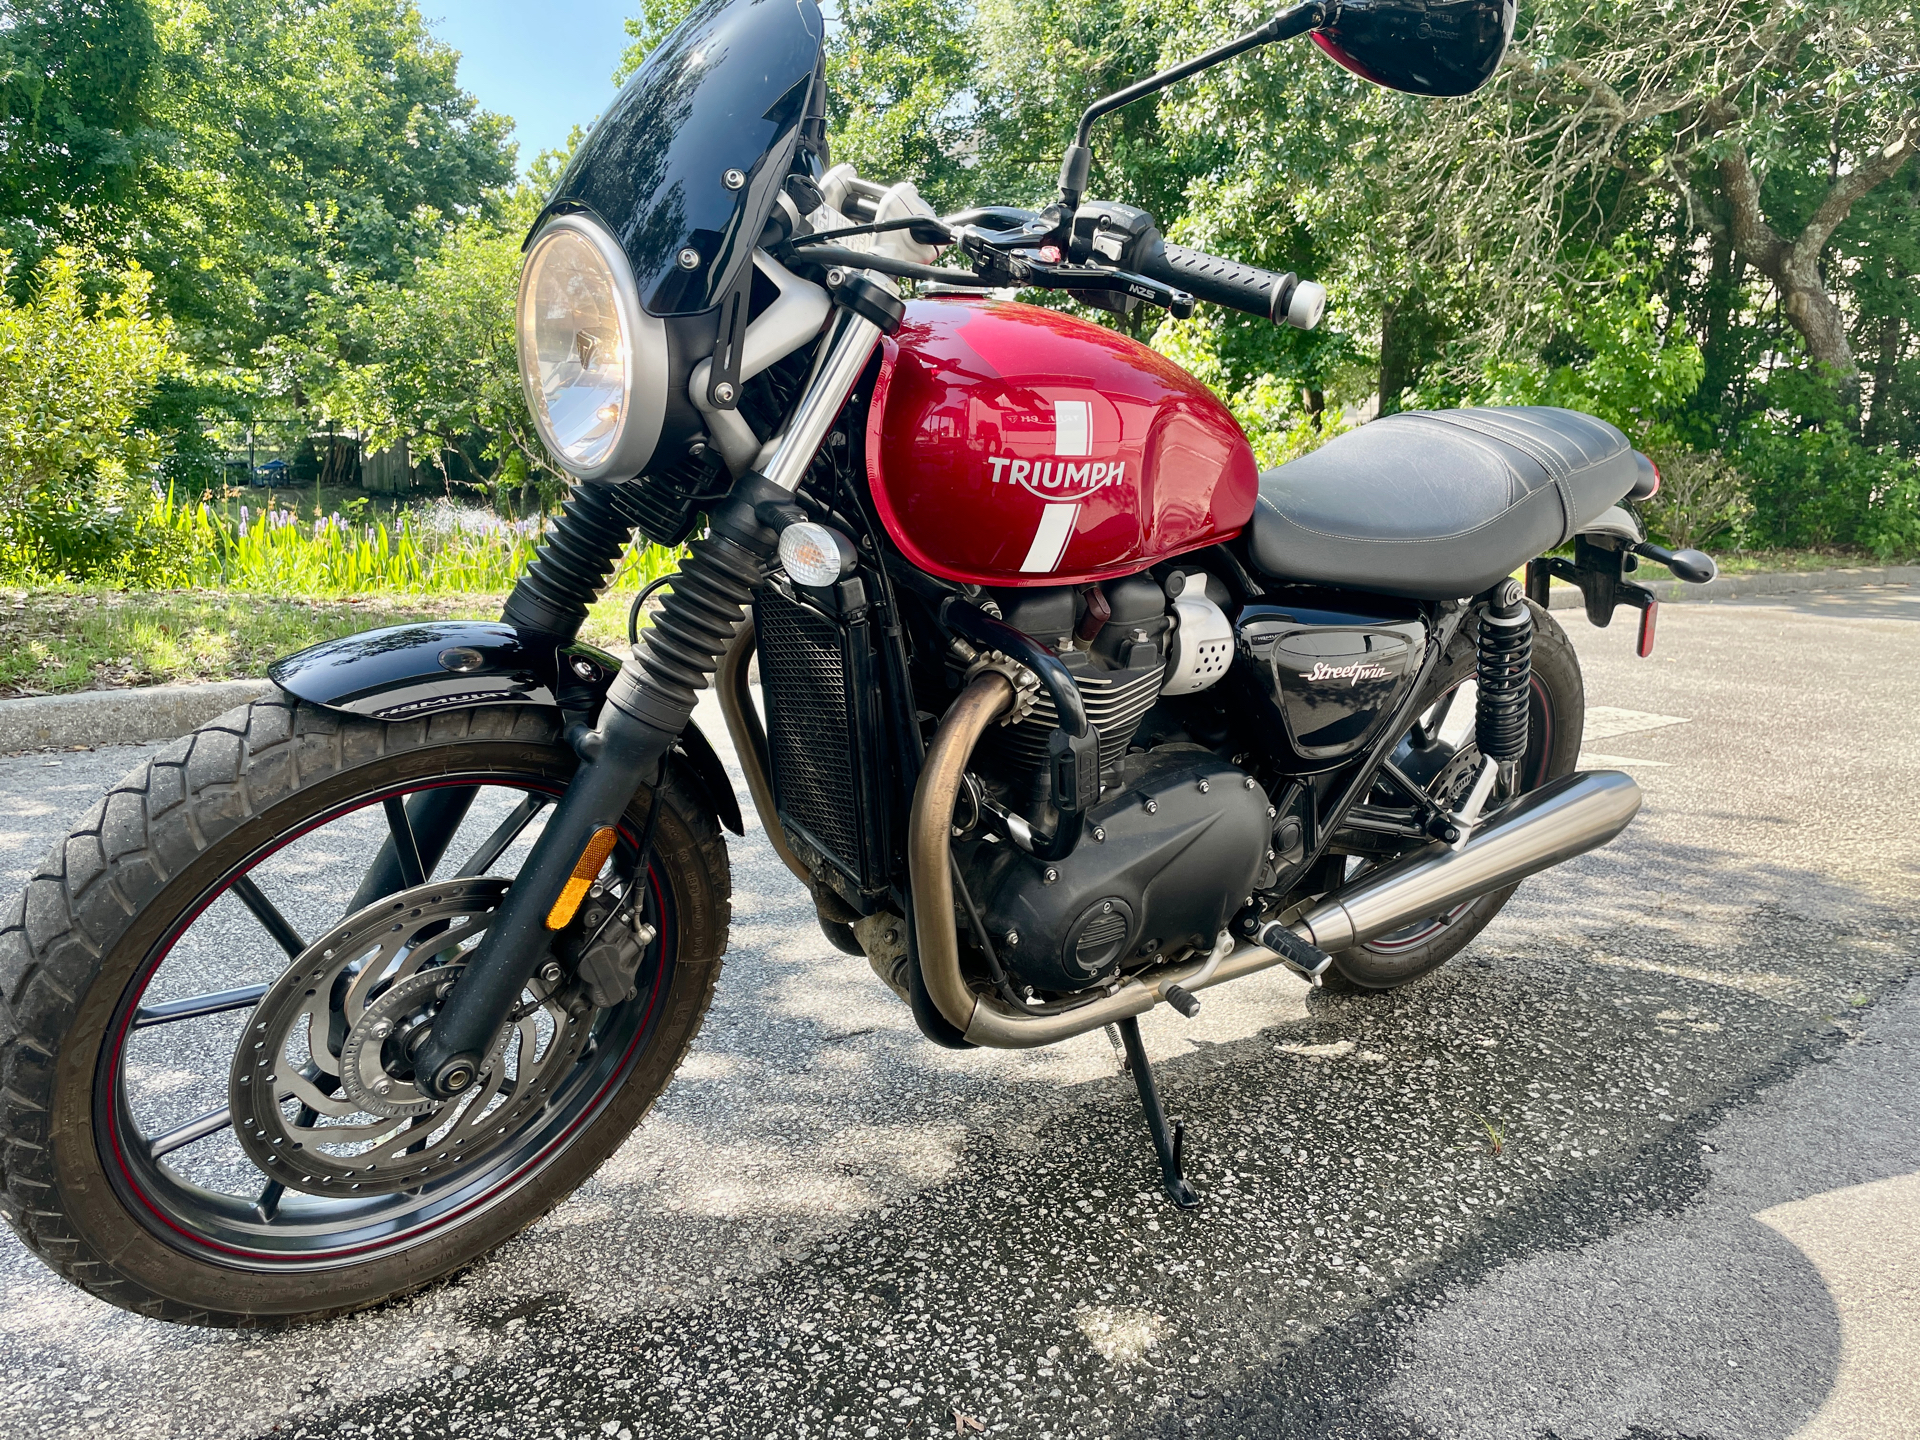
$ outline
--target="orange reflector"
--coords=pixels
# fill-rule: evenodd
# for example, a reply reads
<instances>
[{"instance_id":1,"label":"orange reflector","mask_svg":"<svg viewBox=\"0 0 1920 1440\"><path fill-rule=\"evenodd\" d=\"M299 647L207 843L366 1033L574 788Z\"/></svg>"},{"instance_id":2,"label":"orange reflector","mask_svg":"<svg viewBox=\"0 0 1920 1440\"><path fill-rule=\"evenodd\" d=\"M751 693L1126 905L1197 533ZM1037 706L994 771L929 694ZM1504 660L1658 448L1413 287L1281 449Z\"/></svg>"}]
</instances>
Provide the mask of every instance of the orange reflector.
<instances>
[{"instance_id":1,"label":"orange reflector","mask_svg":"<svg viewBox=\"0 0 1920 1440\"><path fill-rule=\"evenodd\" d=\"M547 929L558 931L571 922L616 843L616 831L610 827L603 827L594 833L574 867L563 890L550 911L546 921Z\"/></svg>"}]
</instances>

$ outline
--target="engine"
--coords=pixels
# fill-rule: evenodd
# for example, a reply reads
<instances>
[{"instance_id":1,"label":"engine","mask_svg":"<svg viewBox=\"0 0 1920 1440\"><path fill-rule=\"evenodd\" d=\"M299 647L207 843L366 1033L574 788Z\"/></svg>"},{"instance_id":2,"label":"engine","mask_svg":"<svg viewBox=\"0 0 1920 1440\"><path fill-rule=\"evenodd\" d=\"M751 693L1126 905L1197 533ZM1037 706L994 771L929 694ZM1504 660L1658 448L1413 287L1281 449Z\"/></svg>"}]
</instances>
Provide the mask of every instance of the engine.
<instances>
[{"instance_id":1,"label":"engine","mask_svg":"<svg viewBox=\"0 0 1920 1440\"><path fill-rule=\"evenodd\" d=\"M1047 744L1058 718L1043 692L1027 716L989 736L977 751L968 789L973 813L962 815L954 849L1002 962L1021 987L1049 997L1079 992L1190 949L1207 949L1250 892L1266 857L1273 820L1267 795L1253 777L1204 747L1184 742L1148 749L1133 744L1143 719L1163 696L1193 694L1224 678L1234 659L1234 636L1214 580L1199 570L1171 573L1165 585L1145 573L1095 586L997 592L991 597L1006 621L1054 649L1074 677L1100 741L1102 799L1088 812L1080 846L1060 861L1041 860L1018 841L1035 826L1047 826Z\"/></svg>"}]
</instances>

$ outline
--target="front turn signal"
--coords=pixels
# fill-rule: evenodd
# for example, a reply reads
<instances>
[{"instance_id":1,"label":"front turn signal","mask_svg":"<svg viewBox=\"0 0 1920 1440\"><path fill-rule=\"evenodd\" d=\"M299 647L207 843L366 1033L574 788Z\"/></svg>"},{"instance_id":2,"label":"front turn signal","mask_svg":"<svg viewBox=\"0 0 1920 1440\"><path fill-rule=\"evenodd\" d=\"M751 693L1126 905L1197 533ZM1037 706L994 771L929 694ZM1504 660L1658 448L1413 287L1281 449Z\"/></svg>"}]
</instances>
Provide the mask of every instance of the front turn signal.
<instances>
[{"instance_id":1,"label":"front turn signal","mask_svg":"<svg viewBox=\"0 0 1920 1440\"><path fill-rule=\"evenodd\" d=\"M611 827L603 827L592 835L575 865L560 895L549 912L546 922L548 930L559 931L571 922L616 843L616 831Z\"/></svg>"}]
</instances>

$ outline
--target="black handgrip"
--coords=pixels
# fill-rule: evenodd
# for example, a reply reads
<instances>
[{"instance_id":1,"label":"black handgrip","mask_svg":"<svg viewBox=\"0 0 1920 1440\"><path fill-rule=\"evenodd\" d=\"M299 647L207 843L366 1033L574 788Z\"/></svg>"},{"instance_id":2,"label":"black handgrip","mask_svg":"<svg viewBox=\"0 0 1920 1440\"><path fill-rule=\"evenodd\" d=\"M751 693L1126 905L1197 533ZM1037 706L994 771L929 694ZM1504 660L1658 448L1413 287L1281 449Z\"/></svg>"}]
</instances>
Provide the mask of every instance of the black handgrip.
<instances>
[{"instance_id":1,"label":"black handgrip","mask_svg":"<svg viewBox=\"0 0 1920 1440\"><path fill-rule=\"evenodd\" d=\"M1301 282L1291 273L1276 273L1163 241L1155 245L1140 268L1141 273L1186 290L1203 300L1305 330L1318 323L1325 295L1313 282Z\"/></svg>"},{"instance_id":2,"label":"black handgrip","mask_svg":"<svg viewBox=\"0 0 1920 1440\"><path fill-rule=\"evenodd\" d=\"M1276 291L1291 278L1164 241L1148 256L1141 273L1188 290L1200 299L1248 313L1271 318Z\"/></svg>"}]
</instances>

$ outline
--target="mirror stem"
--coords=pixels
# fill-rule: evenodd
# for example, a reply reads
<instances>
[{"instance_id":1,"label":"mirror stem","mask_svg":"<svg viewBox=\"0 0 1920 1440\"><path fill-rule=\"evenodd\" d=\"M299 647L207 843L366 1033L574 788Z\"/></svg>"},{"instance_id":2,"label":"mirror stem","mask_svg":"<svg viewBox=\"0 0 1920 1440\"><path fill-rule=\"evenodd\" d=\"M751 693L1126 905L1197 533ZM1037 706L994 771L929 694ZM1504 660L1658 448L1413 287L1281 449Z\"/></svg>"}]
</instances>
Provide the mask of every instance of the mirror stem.
<instances>
[{"instance_id":1,"label":"mirror stem","mask_svg":"<svg viewBox=\"0 0 1920 1440\"><path fill-rule=\"evenodd\" d=\"M1081 116L1074 144L1068 150L1062 164L1059 186L1062 202L1071 212L1084 195L1091 168L1090 134L1093 123L1103 116L1199 72L1258 47L1303 34L1325 21L1329 7L1320 0L1309 0L1285 10L1251 32L1094 102Z\"/></svg>"}]
</instances>

